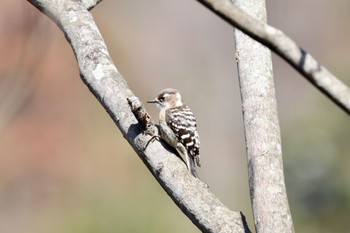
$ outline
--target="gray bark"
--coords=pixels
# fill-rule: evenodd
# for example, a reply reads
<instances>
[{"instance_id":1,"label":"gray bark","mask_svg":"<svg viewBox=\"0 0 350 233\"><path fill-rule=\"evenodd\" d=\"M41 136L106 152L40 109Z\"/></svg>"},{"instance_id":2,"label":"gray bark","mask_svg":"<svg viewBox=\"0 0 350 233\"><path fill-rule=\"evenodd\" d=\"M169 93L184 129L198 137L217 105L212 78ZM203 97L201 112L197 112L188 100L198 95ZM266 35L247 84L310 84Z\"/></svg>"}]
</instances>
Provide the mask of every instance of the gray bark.
<instances>
[{"instance_id":1,"label":"gray bark","mask_svg":"<svg viewBox=\"0 0 350 233\"><path fill-rule=\"evenodd\" d=\"M267 24L252 17L245 13L237 7L229 0L197 0L207 7L230 24L269 48L277 54L292 66L299 72L317 88L347 113L350 114L350 88L329 71L303 49L298 46L295 42L281 31Z\"/></svg>"},{"instance_id":2,"label":"gray bark","mask_svg":"<svg viewBox=\"0 0 350 233\"><path fill-rule=\"evenodd\" d=\"M273 70L270 50L238 30L235 30L236 56L238 68L244 124L248 164L249 185L255 228L257 233L280 232L294 232L292 219L289 208L284 179L283 168L281 139L273 77ZM264 0L235 0L234 4L259 21L266 22L266 9Z\"/></svg>"},{"instance_id":3,"label":"gray bark","mask_svg":"<svg viewBox=\"0 0 350 233\"><path fill-rule=\"evenodd\" d=\"M232 211L222 204L203 182L193 177L188 171L184 163L173 153L168 151L163 144L156 140L148 144L147 149L143 149L151 137L144 133L142 124L137 121L128 102L136 98L128 87L126 82L112 62L102 37L91 15L86 8L90 8L100 1L46 0L29 0L32 4L54 21L64 33L74 52L82 79L109 114L116 124L125 138L143 161L153 175L175 203L202 232L250 232L241 213ZM141 111L146 113L140 104ZM146 122L152 122L148 118Z\"/></svg>"}]
</instances>

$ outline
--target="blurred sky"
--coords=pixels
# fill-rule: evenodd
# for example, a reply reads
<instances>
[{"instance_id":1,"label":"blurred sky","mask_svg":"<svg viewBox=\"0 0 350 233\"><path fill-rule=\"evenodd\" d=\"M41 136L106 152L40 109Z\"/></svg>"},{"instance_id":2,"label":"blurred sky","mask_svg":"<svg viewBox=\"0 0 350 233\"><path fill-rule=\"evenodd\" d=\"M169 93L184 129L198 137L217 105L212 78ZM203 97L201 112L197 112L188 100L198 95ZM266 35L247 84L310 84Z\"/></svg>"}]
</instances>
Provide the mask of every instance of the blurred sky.
<instances>
[{"instance_id":1,"label":"blurred sky","mask_svg":"<svg viewBox=\"0 0 350 233\"><path fill-rule=\"evenodd\" d=\"M26 1L4 0L0 2L0 198L0 233L62 232L67 233L92 232L199 232L166 195L124 139L107 114L80 79L76 62L71 49L60 29ZM91 11L108 47L111 57L133 91L143 102L153 98L164 87L178 88L197 117L201 144L202 168L198 171L201 177L224 204L236 211L241 210L247 217L251 229L253 229L248 187L244 139L232 28L196 1L104 1ZM350 156L350 118L277 56L273 56L278 107L283 138L284 160L288 194L296 231L305 232L345 232L350 229L348 218L350 209ZM283 31L350 86L349 45L350 32L349 21L350 1L298 0L294 1L268 1L268 22ZM153 118L157 118L157 109L146 105Z\"/></svg>"}]
</instances>

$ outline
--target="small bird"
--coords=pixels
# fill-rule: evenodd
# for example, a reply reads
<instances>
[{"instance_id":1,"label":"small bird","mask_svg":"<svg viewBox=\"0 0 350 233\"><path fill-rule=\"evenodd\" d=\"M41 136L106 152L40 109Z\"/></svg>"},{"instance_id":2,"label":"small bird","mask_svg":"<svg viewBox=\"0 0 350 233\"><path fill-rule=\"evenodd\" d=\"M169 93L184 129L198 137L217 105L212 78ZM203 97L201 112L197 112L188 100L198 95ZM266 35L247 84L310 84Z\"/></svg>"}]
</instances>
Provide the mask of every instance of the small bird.
<instances>
[{"instance_id":1,"label":"small bird","mask_svg":"<svg viewBox=\"0 0 350 233\"><path fill-rule=\"evenodd\" d=\"M200 143L197 128L196 119L190 109L182 100L182 98L178 90L170 88L163 89L155 99L147 102L148 103L155 103L160 110L159 119L161 137L167 144L176 149L179 154L186 159L187 168L193 176L198 178L196 170L196 166L201 167L200 161L199 150Z\"/></svg>"}]
</instances>

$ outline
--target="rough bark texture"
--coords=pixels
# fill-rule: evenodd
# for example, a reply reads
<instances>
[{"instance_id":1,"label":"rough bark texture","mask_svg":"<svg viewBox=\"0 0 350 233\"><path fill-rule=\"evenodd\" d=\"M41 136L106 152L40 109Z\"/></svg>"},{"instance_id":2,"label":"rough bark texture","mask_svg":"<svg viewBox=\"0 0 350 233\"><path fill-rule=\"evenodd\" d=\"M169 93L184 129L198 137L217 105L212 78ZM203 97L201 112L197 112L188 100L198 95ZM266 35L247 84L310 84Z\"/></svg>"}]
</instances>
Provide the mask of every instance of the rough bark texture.
<instances>
[{"instance_id":1,"label":"rough bark texture","mask_svg":"<svg viewBox=\"0 0 350 233\"><path fill-rule=\"evenodd\" d=\"M256 232L260 233L263 232L294 232L292 220L289 208L284 179L280 132L280 128L278 118L272 66L271 54L270 50L241 32L235 29L236 59L238 64L239 80L241 93L248 164L249 186L255 226ZM261 21L266 22L266 15L265 0L235 0L234 4L252 16Z\"/></svg>"},{"instance_id":2,"label":"rough bark texture","mask_svg":"<svg viewBox=\"0 0 350 233\"><path fill-rule=\"evenodd\" d=\"M200 2L226 21L230 24L269 48L291 65L316 87L347 113L350 114L350 88L347 86L323 66L308 53L297 45L292 39L287 36L281 31L249 16L237 7L235 7L231 0L197 0Z\"/></svg>"},{"instance_id":3,"label":"rough bark texture","mask_svg":"<svg viewBox=\"0 0 350 233\"><path fill-rule=\"evenodd\" d=\"M165 145L156 140L148 145L144 151L144 147L151 137L143 133L143 127L139 124L130 108L130 101L136 98L128 87L126 82L117 70L110 58L108 51L101 35L97 28L91 15L86 9L92 7L100 1L54 0L30 0L31 3L55 22L65 34L67 41L71 44L78 63L81 78L104 107L116 124L125 138L143 161L160 184L178 206L202 232L250 232L241 213L232 211L222 204L209 190L206 184L195 178L188 172L184 163L173 153L166 149Z\"/></svg>"}]
</instances>

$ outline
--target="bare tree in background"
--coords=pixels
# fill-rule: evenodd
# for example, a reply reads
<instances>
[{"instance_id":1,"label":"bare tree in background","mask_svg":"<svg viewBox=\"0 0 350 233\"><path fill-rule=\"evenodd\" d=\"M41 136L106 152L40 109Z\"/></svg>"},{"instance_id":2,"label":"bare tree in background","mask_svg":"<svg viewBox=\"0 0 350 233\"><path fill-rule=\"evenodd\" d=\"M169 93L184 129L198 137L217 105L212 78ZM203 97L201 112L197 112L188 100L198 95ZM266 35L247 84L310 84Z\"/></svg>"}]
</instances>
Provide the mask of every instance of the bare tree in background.
<instances>
[{"instance_id":1,"label":"bare tree in background","mask_svg":"<svg viewBox=\"0 0 350 233\"><path fill-rule=\"evenodd\" d=\"M35 6L54 21L64 33L75 54L82 79L111 116L125 138L133 148L163 188L179 207L202 232L250 232L243 215L237 211L232 211L222 204L215 195L211 193L204 183L190 175L181 161L166 150L161 142L155 141L151 143L144 149L151 136L143 132L150 129L153 124L145 110L129 88L111 60L101 35L91 15L88 11L97 4L99 0L74 1L70 0L53 1L49 0L28 0ZM293 226L288 204L283 175L282 156L280 136L272 74L271 60L269 51L246 37L239 32L235 32L241 91L247 147L249 175L249 181L254 217L255 228L257 232L293 232ZM280 31L265 24L266 18L265 1L235 1L239 8L253 10L258 14L251 14L255 19L247 15L236 7L228 0L207 1L199 1L232 25L277 53L294 67L345 111L350 113L350 89L340 81ZM251 3L248 7L242 2ZM248 65L250 69L244 69Z\"/></svg>"}]
</instances>

